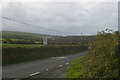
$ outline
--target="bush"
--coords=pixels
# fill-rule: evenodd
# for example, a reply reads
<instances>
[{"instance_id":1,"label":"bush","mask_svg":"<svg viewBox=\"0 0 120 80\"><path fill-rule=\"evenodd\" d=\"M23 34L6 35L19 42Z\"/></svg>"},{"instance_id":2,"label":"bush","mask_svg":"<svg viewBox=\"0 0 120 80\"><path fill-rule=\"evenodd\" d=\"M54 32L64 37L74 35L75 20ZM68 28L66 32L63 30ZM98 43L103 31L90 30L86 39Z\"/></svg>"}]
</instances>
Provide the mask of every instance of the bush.
<instances>
[{"instance_id":1,"label":"bush","mask_svg":"<svg viewBox=\"0 0 120 80\"><path fill-rule=\"evenodd\" d=\"M89 78L118 78L119 76L119 68L120 64L119 66L118 61L120 61L119 53L120 53L118 50L120 49L120 45L118 45L118 42L120 38L119 32L113 32L109 30L105 30L109 32L107 33L104 32L106 31L99 32L99 33L96 37L92 43L91 48L87 56L87 58L86 73L87 73Z\"/></svg>"}]
</instances>

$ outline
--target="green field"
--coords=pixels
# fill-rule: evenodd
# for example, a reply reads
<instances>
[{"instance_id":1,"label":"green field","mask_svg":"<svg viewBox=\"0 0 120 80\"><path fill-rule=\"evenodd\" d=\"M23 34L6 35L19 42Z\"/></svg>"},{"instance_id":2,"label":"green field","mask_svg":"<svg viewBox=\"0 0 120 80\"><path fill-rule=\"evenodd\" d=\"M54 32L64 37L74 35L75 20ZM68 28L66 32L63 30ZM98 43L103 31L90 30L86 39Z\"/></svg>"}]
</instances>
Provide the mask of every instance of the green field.
<instances>
[{"instance_id":1,"label":"green field","mask_svg":"<svg viewBox=\"0 0 120 80\"><path fill-rule=\"evenodd\" d=\"M43 47L45 45L35 44L2 44L2 47L5 47L3 48L8 47L14 48L19 47L28 48L39 47Z\"/></svg>"},{"instance_id":2,"label":"green field","mask_svg":"<svg viewBox=\"0 0 120 80\"><path fill-rule=\"evenodd\" d=\"M49 44L77 44L86 43L86 44L94 39L95 36L93 35L88 35L78 36L74 36L68 35L70 36L64 36L52 35L42 34L30 33L24 32L10 31L2 31L2 36L3 40L8 40L5 42L9 44L12 43L13 45L14 41L16 43L20 43L23 41L27 43L31 43L32 44L36 42L37 43L42 42L43 41L42 37L44 36L48 36L50 38L48 40ZM82 40L81 42L81 38L82 36ZM17 42L17 41L21 41L21 42Z\"/></svg>"},{"instance_id":3,"label":"green field","mask_svg":"<svg viewBox=\"0 0 120 80\"><path fill-rule=\"evenodd\" d=\"M19 39L32 40L37 40L37 41L41 40L42 36L46 36L44 35L46 34L40 34L32 33L24 32L10 31L2 31L2 38L9 39ZM49 35L45 35L47 36L49 36Z\"/></svg>"},{"instance_id":4,"label":"green field","mask_svg":"<svg viewBox=\"0 0 120 80\"><path fill-rule=\"evenodd\" d=\"M14 38L8 39L2 38L1 40L3 44L43 44L43 42L41 41L28 40L22 39L12 39Z\"/></svg>"},{"instance_id":5,"label":"green field","mask_svg":"<svg viewBox=\"0 0 120 80\"><path fill-rule=\"evenodd\" d=\"M7 44L1 43L0 46L2 46L4 48L11 48L22 47L20 48L24 47L22 48L28 48L41 47L46 47L44 46L53 47L60 47L71 46L75 47L73 46L79 46L81 45L68 44L60 44L62 45L58 44L50 44L46 45L40 44ZM87 46L86 44L85 46Z\"/></svg>"}]
</instances>

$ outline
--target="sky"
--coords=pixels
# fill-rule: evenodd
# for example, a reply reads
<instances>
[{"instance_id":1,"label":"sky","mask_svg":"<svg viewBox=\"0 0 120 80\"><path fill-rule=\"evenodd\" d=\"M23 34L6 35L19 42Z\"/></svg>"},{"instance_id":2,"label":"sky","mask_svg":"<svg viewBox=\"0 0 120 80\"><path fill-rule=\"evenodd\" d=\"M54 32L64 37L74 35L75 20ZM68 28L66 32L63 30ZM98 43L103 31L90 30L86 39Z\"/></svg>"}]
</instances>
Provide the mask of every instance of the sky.
<instances>
[{"instance_id":1,"label":"sky","mask_svg":"<svg viewBox=\"0 0 120 80\"><path fill-rule=\"evenodd\" d=\"M98 31L101 31L107 29L118 30L118 3L116 2L4 2L2 5L2 16L10 18L15 20L33 25L34 26L31 26L25 25L8 20L4 19L2 19L2 30L15 31L27 32L44 34L57 35L81 35L81 33L84 35L93 34L97 34Z\"/></svg>"}]
</instances>

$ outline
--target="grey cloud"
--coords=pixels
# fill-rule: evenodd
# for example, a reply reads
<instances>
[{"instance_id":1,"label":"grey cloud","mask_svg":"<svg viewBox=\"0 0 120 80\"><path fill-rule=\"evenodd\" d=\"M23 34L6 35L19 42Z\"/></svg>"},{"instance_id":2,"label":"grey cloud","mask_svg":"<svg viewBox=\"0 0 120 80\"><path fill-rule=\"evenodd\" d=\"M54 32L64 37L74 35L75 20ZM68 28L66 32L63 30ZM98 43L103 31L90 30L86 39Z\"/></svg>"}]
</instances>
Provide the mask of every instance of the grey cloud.
<instances>
[{"instance_id":1,"label":"grey cloud","mask_svg":"<svg viewBox=\"0 0 120 80\"><path fill-rule=\"evenodd\" d=\"M60 31L61 31L61 33L60 32L56 32L44 30L39 28L39 29L37 28L24 25L9 21L5 20L3 20L3 30L14 30L21 31L38 33L55 34L59 34L61 35L66 34L68 33L62 33L62 32L66 32L70 33L79 34L82 32L84 34L88 34L92 32L96 33L98 31L108 28L112 29L117 30L118 25L117 24L117 19L118 15L117 10L117 3L104 3L106 2L100 3L68 3L70 2L64 3L59 3L52 2L48 3L8 3L8 5L7 7L3 7L3 16L9 17L17 20L35 25L46 28L53 29Z\"/></svg>"}]
</instances>

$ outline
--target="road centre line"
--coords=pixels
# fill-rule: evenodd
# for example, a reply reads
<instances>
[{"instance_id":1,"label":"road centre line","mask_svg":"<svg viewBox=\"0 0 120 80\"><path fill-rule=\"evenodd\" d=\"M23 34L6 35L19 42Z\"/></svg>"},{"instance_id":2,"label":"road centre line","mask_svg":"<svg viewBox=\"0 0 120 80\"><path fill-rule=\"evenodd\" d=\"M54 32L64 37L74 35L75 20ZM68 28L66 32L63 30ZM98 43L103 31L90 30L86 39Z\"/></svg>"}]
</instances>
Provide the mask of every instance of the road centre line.
<instances>
[{"instance_id":1,"label":"road centre line","mask_svg":"<svg viewBox=\"0 0 120 80\"><path fill-rule=\"evenodd\" d=\"M47 72L49 69L46 69Z\"/></svg>"},{"instance_id":2,"label":"road centre line","mask_svg":"<svg viewBox=\"0 0 120 80\"><path fill-rule=\"evenodd\" d=\"M64 65L60 65L57 67L62 67Z\"/></svg>"},{"instance_id":3,"label":"road centre line","mask_svg":"<svg viewBox=\"0 0 120 80\"><path fill-rule=\"evenodd\" d=\"M69 65L69 63L66 63L66 65Z\"/></svg>"},{"instance_id":4,"label":"road centre line","mask_svg":"<svg viewBox=\"0 0 120 80\"><path fill-rule=\"evenodd\" d=\"M40 72L35 72L37 73L30 74L30 76L34 76L40 74Z\"/></svg>"}]
</instances>

